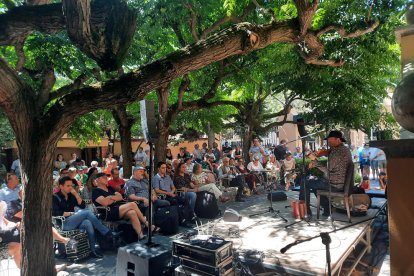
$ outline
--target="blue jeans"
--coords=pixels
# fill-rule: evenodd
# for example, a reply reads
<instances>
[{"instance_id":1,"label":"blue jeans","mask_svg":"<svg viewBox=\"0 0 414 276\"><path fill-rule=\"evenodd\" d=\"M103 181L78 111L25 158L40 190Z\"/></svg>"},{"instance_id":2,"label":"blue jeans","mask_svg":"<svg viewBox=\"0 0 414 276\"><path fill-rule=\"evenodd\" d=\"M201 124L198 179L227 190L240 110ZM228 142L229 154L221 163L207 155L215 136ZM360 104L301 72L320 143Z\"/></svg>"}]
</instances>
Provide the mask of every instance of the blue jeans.
<instances>
[{"instance_id":1,"label":"blue jeans","mask_svg":"<svg viewBox=\"0 0 414 276\"><path fill-rule=\"evenodd\" d=\"M182 195L186 200L187 201L188 201L190 207L193 212L194 212L197 196L195 192L183 192Z\"/></svg>"},{"instance_id":2,"label":"blue jeans","mask_svg":"<svg viewBox=\"0 0 414 276\"><path fill-rule=\"evenodd\" d=\"M73 215L66 218L63 223L62 230L67 231L69 230L80 229L84 230L87 233L91 251L95 253L95 229L99 231L102 235L106 235L110 230L100 222L94 214L89 210L80 210Z\"/></svg>"}]
</instances>

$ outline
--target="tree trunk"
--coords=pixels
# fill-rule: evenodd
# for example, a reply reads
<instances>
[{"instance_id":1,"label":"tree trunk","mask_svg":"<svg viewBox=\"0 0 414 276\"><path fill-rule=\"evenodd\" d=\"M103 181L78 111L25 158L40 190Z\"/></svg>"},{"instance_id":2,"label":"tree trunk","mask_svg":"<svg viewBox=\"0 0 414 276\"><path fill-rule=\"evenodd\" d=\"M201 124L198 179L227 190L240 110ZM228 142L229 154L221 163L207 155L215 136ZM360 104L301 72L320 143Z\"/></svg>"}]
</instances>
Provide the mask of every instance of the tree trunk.
<instances>
[{"instance_id":1,"label":"tree trunk","mask_svg":"<svg viewBox=\"0 0 414 276\"><path fill-rule=\"evenodd\" d=\"M168 143L169 133L169 129L171 122L173 118L168 113L168 106L169 86L157 89L158 103L158 112L159 114L157 122L157 126L159 134L159 138L155 144L154 164L156 165L159 161L166 161L166 150Z\"/></svg>"},{"instance_id":2,"label":"tree trunk","mask_svg":"<svg viewBox=\"0 0 414 276\"><path fill-rule=\"evenodd\" d=\"M249 150L252 143L253 137L253 131L251 127L249 126L243 135L243 158L245 159L245 163L248 164L250 161Z\"/></svg>"},{"instance_id":3,"label":"tree trunk","mask_svg":"<svg viewBox=\"0 0 414 276\"><path fill-rule=\"evenodd\" d=\"M169 133L169 125L168 127L164 125L158 124L159 137L155 145L155 151L154 162L155 166L160 161L165 161L166 159L166 150L168 145Z\"/></svg>"},{"instance_id":4,"label":"tree trunk","mask_svg":"<svg viewBox=\"0 0 414 276\"><path fill-rule=\"evenodd\" d=\"M212 148L213 146L214 141L215 143L215 134L213 129L211 127L209 122L208 125L208 130L207 128L208 135L207 133L208 137L208 148Z\"/></svg>"},{"instance_id":5,"label":"tree trunk","mask_svg":"<svg viewBox=\"0 0 414 276\"><path fill-rule=\"evenodd\" d=\"M135 121L134 117L127 113L126 107L124 104L113 109L112 113L114 118L118 125L118 130L120 135L121 143L121 147L123 159L123 178L129 178L132 174L133 159L132 152L132 136L131 129Z\"/></svg>"},{"instance_id":6,"label":"tree trunk","mask_svg":"<svg viewBox=\"0 0 414 276\"><path fill-rule=\"evenodd\" d=\"M25 137L18 137L18 145L22 171L24 192L23 209L23 230L21 234L22 254L22 266L21 275L56 275L53 247L51 216L52 194L52 183L53 183L51 171L52 165L55 155L57 141L48 140L42 132L46 130L39 127L37 128L32 128L29 134ZM25 124L31 124L26 122Z\"/></svg>"}]
</instances>

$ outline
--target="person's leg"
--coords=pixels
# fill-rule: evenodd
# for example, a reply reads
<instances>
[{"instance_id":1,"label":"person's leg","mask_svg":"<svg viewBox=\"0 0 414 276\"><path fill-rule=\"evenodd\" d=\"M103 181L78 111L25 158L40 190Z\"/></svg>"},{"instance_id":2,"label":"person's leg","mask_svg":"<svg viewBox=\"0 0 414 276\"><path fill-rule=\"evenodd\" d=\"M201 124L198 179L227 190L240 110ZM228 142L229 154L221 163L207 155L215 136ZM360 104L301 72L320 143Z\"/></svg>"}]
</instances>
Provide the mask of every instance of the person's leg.
<instances>
[{"instance_id":1,"label":"person's leg","mask_svg":"<svg viewBox=\"0 0 414 276\"><path fill-rule=\"evenodd\" d=\"M134 211L136 214L136 216L143 224L144 222L147 227L148 225L148 223L146 219L142 213L139 209L137 205L133 202L128 202L130 203L123 204L119 207L120 217L124 217L125 213L130 210Z\"/></svg>"},{"instance_id":2,"label":"person's leg","mask_svg":"<svg viewBox=\"0 0 414 276\"><path fill-rule=\"evenodd\" d=\"M79 226L79 229L81 229L85 231L87 233L91 252L95 252L95 231L93 225L91 221L87 219L83 220Z\"/></svg>"},{"instance_id":3,"label":"person's leg","mask_svg":"<svg viewBox=\"0 0 414 276\"><path fill-rule=\"evenodd\" d=\"M222 195L222 193L217 187L214 183L209 183L211 184L206 184L200 187L199 190L200 191L206 191L214 194L217 199L219 199Z\"/></svg>"},{"instance_id":4,"label":"person's leg","mask_svg":"<svg viewBox=\"0 0 414 276\"><path fill-rule=\"evenodd\" d=\"M10 244L9 242L8 249L9 253L13 258L15 262L17 267L20 268L21 266L21 244L16 242L11 242Z\"/></svg>"},{"instance_id":5,"label":"person's leg","mask_svg":"<svg viewBox=\"0 0 414 276\"><path fill-rule=\"evenodd\" d=\"M133 228L137 234L139 239L142 239L144 236L142 232L141 224L139 220L135 211L131 209L128 209L124 214L122 217L128 218L130 220L133 227ZM120 209L121 211L121 208Z\"/></svg>"},{"instance_id":6,"label":"person's leg","mask_svg":"<svg viewBox=\"0 0 414 276\"><path fill-rule=\"evenodd\" d=\"M66 245L69 242L70 238L63 237L54 227L52 227L52 231L53 239L62 243Z\"/></svg>"},{"instance_id":7,"label":"person's leg","mask_svg":"<svg viewBox=\"0 0 414 276\"><path fill-rule=\"evenodd\" d=\"M86 213L84 215L88 221L89 220L92 223L93 227L103 235L105 235L109 233L110 231L110 229L109 229L99 221L95 215L89 210L87 210L86 209L78 212Z\"/></svg>"},{"instance_id":8,"label":"person's leg","mask_svg":"<svg viewBox=\"0 0 414 276\"><path fill-rule=\"evenodd\" d=\"M197 196L195 192L186 192L184 196L188 203L192 211L194 212L196 201Z\"/></svg>"}]
</instances>

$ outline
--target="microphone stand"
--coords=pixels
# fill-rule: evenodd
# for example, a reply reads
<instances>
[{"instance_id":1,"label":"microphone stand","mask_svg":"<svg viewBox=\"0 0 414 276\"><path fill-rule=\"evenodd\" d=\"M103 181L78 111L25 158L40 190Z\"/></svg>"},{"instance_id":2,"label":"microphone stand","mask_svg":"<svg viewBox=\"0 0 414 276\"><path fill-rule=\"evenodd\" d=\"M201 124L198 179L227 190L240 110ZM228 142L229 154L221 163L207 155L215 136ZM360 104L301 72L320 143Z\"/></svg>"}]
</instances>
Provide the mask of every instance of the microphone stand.
<instances>
[{"instance_id":1,"label":"microphone stand","mask_svg":"<svg viewBox=\"0 0 414 276\"><path fill-rule=\"evenodd\" d=\"M159 244L153 243L152 240L152 209L153 205L152 200L152 184L153 164L153 143L150 141L148 141L148 145L150 146L150 156L149 165L150 169L149 174L149 182L148 189L149 195L148 216L149 216L148 221L148 237L147 241L145 245L151 248L151 247L155 247L159 246Z\"/></svg>"},{"instance_id":2,"label":"microphone stand","mask_svg":"<svg viewBox=\"0 0 414 276\"><path fill-rule=\"evenodd\" d=\"M305 156L305 138L310 137L323 131L318 131L304 136L302 136L295 140L289 142L289 143L294 141L301 140L302 146L302 178L301 180L305 194L305 199L304 197L305 205L305 211L304 209L305 214L304 218L299 221L296 221L290 224L285 226L285 228L289 228L291 226L299 223L303 221L305 221L310 227L310 216L308 216L308 205L306 193L307 193L306 186L306 175ZM300 212L300 206L299 208L299 214Z\"/></svg>"}]
</instances>

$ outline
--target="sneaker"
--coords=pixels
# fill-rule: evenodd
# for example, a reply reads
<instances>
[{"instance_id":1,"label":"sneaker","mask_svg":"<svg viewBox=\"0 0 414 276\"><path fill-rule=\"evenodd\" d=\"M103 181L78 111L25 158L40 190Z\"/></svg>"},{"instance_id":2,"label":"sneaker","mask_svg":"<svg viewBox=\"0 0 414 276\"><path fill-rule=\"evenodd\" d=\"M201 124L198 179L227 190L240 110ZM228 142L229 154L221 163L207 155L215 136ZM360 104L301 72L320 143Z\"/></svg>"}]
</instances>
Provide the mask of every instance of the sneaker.
<instances>
[{"instance_id":1,"label":"sneaker","mask_svg":"<svg viewBox=\"0 0 414 276\"><path fill-rule=\"evenodd\" d=\"M104 256L99 253L95 251L93 252L91 252L90 255L92 258L104 258L102 257Z\"/></svg>"}]
</instances>

